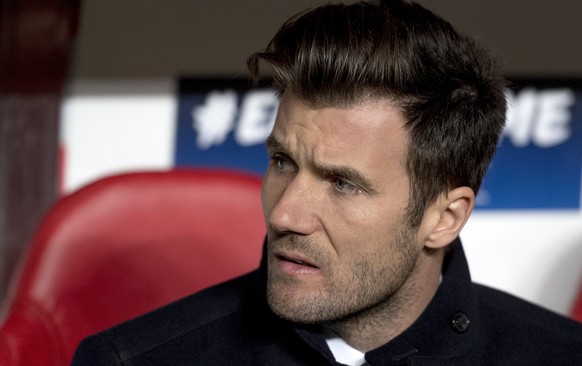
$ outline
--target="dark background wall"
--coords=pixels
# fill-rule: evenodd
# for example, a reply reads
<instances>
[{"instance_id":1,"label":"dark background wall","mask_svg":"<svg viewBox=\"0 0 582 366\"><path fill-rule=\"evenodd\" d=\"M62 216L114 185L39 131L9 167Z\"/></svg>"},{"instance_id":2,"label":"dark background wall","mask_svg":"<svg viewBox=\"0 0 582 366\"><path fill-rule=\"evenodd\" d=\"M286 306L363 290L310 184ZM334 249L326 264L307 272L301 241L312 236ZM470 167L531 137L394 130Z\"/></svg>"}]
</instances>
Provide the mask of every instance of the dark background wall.
<instances>
[{"instance_id":1,"label":"dark background wall","mask_svg":"<svg viewBox=\"0 0 582 366\"><path fill-rule=\"evenodd\" d=\"M85 0L82 7L81 24L75 56L74 78L81 79L126 78L164 78L179 75L204 75L245 74L245 58L249 53L264 47L282 22L291 15L307 7L314 6L326 2L313 0L172 0L161 2L157 0ZM582 0L421 0L417 1L450 21L461 30L473 36L497 55L507 75L545 77L582 77Z\"/></svg>"}]
</instances>

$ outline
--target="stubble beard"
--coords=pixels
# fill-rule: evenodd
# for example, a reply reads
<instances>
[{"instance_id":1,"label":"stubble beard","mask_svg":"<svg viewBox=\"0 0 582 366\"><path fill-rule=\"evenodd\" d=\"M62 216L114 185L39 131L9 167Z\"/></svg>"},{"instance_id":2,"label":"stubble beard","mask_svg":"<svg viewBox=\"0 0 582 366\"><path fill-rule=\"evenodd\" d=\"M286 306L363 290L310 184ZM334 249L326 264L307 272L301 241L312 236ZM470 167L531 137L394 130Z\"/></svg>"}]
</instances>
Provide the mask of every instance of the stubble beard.
<instances>
[{"instance_id":1,"label":"stubble beard","mask_svg":"<svg viewBox=\"0 0 582 366\"><path fill-rule=\"evenodd\" d=\"M381 253L371 253L349 264L349 276L329 280L330 272L325 272L326 278L325 284L318 293L301 293L294 287L295 283L291 280L281 279L274 279L269 270L267 285L267 300L273 312L283 318L297 323L308 324L332 324L359 318L380 308L386 313L398 313L400 300L395 295L414 269L417 257L415 249L416 231L404 224L396 235L388 241ZM281 239L285 248L298 250L317 261L325 271L329 271L329 260L317 244L304 237L292 235Z\"/></svg>"}]
</instances>

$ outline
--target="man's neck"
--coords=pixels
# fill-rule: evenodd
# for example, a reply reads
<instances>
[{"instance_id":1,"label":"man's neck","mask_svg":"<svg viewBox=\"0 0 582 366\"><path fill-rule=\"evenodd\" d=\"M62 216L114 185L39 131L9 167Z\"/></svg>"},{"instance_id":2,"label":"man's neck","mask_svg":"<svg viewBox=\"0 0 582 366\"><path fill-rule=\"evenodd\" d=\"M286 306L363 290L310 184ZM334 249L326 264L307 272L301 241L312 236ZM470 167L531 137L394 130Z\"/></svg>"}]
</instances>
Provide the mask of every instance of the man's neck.
<instances>
[{"instance_id":1,"label":"man's neck","mask_svg":"<svg viewBox=\"0 0 582 366\"><path fill-rule=\"evenodd\" d=\"M400 289L389 298L375 306L345 318L325 324L355 349L366 352L379 347L393 339L400 334L416 321L429 304L437 290L444 256L443 250L429 252L425 250L420 255L413 271Z\"/></svg>"}]
</instances>

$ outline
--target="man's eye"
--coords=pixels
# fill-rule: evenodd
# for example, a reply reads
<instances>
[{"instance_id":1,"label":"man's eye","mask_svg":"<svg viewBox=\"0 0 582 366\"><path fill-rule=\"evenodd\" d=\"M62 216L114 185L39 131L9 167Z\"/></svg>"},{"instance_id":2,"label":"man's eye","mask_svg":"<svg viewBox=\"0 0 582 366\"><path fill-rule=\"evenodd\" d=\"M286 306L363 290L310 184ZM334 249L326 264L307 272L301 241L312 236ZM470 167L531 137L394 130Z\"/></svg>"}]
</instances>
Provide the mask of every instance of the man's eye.
<instances>
[{"instance_id":1,"label":"man's eye","mask_svg":"<svg viewBox=\"0 0 582 366\"><path fill-rule=\"evenodd\" d=\"M338 191L342 193L351 194L355 194L361 192L361 190L357 186L342 178L336 178L334 182L335 188Z\"/></svg>"},{"instance_id":2,"label":"man's eye","mask_svg":"<svg viewBox=\"0 0 582 366\"><path fill-rule=\"evenodd\" d=\"M281 158L276 158L276 163L277 167L281 170L284 170L288 164L287 161Z\"/></svg>"},{"instance_id":3,"label":"man's eye","mask_svg":"<svg viewBox=\"0 0 582 366\"><path fill-rule=\"evenodd\" d=\"M283 172L287 172L292 170L293 168L292 163L286 158L277 154L276 154L271 157L272 161L278 170Z\"/></svg>"}]
</instances>

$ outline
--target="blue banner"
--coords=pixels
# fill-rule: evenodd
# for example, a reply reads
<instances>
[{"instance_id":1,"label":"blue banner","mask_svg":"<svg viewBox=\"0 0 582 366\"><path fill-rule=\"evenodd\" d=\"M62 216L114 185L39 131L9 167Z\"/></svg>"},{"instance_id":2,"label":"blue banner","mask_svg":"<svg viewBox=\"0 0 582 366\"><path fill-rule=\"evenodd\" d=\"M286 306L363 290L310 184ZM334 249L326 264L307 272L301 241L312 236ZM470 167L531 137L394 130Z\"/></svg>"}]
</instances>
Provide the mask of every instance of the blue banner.
<instances>
[{"instance_id":1,"label":"blue banner","mask_svg":"<svg viewBox=\"0 0 582 366\"><path fill-rule=\"evenodd\" d=\"M265 172L268 161L265 143L274 123L278 104L278 99L274 91L268 88L249 88L248 80L229 80L189 79L180 81L180 90L178 100L178 120L177 124L175 166L197 166L223 168L246 171L261 175Z\"/></svg>"},{"instance_id":2,"label":"blue banner","mask_svg":"<svg viewBox=\"0 0 582 366\"><path fill-rule=\"evenodd\" d=\"M520 86L514 88L508 95L509 108L507 116L507 124L499 147L485 179L477 200L477 209L579 209L581 197L582 153L582 90L577 82L524 81L514 82Z\"/></svg>"}]
</instances>

